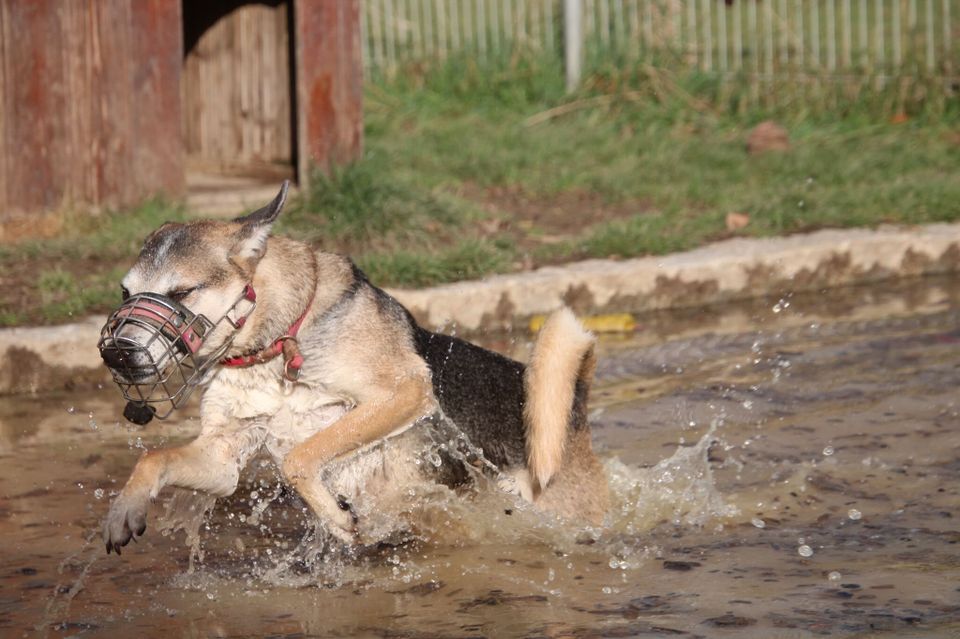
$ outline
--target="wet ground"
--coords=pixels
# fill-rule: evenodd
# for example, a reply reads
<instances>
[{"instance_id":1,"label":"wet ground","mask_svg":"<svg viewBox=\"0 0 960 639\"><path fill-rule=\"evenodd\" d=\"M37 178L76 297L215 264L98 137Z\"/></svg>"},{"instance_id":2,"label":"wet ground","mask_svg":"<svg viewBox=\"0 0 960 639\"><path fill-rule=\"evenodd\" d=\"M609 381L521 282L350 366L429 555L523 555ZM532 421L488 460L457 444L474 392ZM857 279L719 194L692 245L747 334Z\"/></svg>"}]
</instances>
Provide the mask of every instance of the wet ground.
<instances>
[{"instance_id":1,"label":"wet ground","mask_svg":"<svg viewBox=\"0 0 960 639\"><path fill-rule=\"evenodd\" d=\"M148 534L118 557L104 555L98 524L141 449L187 439L198 427L193 417L140 429L120 423L121 400L115 389L0 400L0 636L377 637L875 637L960 637L960 285L931 278L892 287L861 288L645 317L637 335L604 337L593 408L596 446L606 461L617 505L603 530L572 530L499 496L449 506L450 534L350 555L323 548L271 467L257 462L233 497L217 504L201 526L193 550L182 533L160 534L164 506L153 509ZM499 344L523 356L526 337Z\"/></svg>"}]
</instances>

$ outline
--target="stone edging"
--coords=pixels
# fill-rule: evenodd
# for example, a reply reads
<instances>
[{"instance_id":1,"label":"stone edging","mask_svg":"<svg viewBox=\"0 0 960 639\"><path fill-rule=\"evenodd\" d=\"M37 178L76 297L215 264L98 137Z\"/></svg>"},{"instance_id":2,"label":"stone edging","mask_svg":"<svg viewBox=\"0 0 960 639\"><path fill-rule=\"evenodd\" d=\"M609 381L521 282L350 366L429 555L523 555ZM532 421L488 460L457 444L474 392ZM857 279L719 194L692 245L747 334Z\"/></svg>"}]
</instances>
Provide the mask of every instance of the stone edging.
<instances>
[{"instance_id":1,"label":"stone edging","mask_svg":"<svg viewBox=\"0 0 960 639\"><path fill-rule=\"evenodd\" d=\"M693 306L758 296L870 282L895 277L960 271L960 224L939 224L913 228L829 230L783 238L728 240L683 253L621 261L593 260L419 290L390 290L426 327L437 328L453 325L461 332L507 329L566 304L579 313L638 312L683 306ZM68 384L79 375L103 374L96 346L102 318L96 317L66 326L0 329L0 394L27 392Z\"/></svg>"}]
</instances>

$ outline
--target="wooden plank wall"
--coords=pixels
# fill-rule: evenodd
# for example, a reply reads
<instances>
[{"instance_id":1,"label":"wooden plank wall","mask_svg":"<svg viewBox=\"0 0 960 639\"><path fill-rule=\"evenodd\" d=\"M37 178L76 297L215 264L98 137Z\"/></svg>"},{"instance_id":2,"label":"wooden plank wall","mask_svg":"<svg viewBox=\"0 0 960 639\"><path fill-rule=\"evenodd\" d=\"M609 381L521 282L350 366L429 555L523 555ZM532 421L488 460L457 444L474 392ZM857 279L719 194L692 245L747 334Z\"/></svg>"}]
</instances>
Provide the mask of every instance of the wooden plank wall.
<instances>
[{"instance_id":1,"label":"wooden plank wall","mask_svg":"<svg viewBox=\"0 0 960 639\"><path fill-rule=\"evenodd\" d=\"M360 0L341 0L326 2L295 0L296 77L298 108L298 171L301 184L306 182L312 169L328 170L333 165L349 163L359 158L362 152L363 117L362 108L363 79L360 34Z\"/></svg>"},{"instance_id":2,"label":"wooden plank wall","mask_svg":"<svg viewBox=\"0 0 960 639\"><path fill-rule=\"evenodd\" d=\"M184 183L180 129L180 75L182 52L180 0L0 0L0 223L15 217L80 204L116 206L132 204L155 192L180 194Z\"/></svg>"},{"instance_id":3,"label":"wooden plank wall","mask_svg":"<svg viewBox=\"0 0 960 639\"><path fill-rule=\"evenodd\" d=\"M183 78L184 130L188 166L192 169L229 173L292 173L293 156L291 96L292 92L289 53L288 2L276 2L244 4L198 3L185 7L187 47ZM199 28L203 33L190 33Z\"/></svg>"}]
</instances>

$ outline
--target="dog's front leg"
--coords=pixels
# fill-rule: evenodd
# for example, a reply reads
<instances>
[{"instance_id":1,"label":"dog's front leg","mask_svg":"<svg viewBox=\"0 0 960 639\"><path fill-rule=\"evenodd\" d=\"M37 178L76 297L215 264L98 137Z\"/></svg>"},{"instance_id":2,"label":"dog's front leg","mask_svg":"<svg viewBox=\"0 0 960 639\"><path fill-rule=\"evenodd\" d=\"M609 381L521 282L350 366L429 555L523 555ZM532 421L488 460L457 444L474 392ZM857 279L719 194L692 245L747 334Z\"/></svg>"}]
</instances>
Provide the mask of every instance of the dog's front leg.
<instances>
[{"instance_id":1,"label":"dog's front leg","mask_svg":"<svg viewBox=\"0 0 960 639\"><path fill-rule=\"evenodd\" d=\"M147 451L139 459L122 491L113 501L103 525L103 538L108 552L115 551L120 555L120 549L136 536L142 535L146 528L146 515L149 504L165 486L169 485L202 491L218 497L232 494L238 484L239 472L249 456L257 447L262 436L256 431L249 430L236 433L206 433L184 446Z\"/></svg>"},{"instance_id":2,"label":"dog's front leg","mask_svg":"<svg viewBox=\"0 0 960 639\"><path fill-rule=\"evenodd\" d=\"M285 477L304 499L316 515L326 524L329 531L340 540L349 543L355 542L356 532L352 513L340 507L339 503L320 481L320 469L330 461L390 435L435 409L428 380L407 378L390 391L378 394L362 402L327 428L315 434L291 450L283 461L282 470Z\"/></svg>"}]
</instances>

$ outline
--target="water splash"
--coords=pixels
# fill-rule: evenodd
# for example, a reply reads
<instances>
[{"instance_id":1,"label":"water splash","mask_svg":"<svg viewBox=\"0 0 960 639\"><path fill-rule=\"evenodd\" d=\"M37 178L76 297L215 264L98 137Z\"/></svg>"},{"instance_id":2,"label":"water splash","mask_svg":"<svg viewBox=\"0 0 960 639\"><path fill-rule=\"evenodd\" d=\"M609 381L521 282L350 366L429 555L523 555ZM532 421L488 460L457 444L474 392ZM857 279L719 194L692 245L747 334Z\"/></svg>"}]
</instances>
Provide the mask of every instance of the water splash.
<instances>
[{"instance_id":1,"label":"water splash","mask_svg":"<svg viewBox=\"0 0 960 639\"><path fill-rule=\"evenodd\" d=\"M269 490L270 482L255 482L247 500L233 500L227 521L257 527L257 541L247 547L237 539L229 551L230 563L245 566L236 576L251 583L291 587L321 586L336 587L384 578L383 570L394 547L403 559L391 567L386 579L410 580L423 573L411 556L411 548L522 545L544 546L560 553L600 552L615 557L617 568L627 570L642 560L649 542L645 534L664 522L678 526L701 526L738 515L738 509L724 500L717 488L707 455L723 419L716 418L694 446L682 447L652 468L631 468L615 458L606 462L613 504L606 527L581 526L541 510L501 487L509 482L450 420L440 415L430 427L412 435L421 442L405 465L417 472L376 491L367 489L359 495L347 492L348 486L327 485L333 491L351 495L351 506L363 525L362 545L353 548L337 542L306 514L307 529L292 539L289 528L278 533L264 523L289 509L278 488ZM162 528L165 535L183 529L192 559L183 586L207 588L190 576L205 557L200 537L215 499L188 491L177 491L167 505ZM355 482L381 471L397 452L389 439L350 461ZM439 459L443 464L460 463L469 473L470 481L454 490L418 474L435 469Z\"/></svg>"},{"instance_id":2,"label":"water splash","mask_svg":"<svg viewBox=\"0 0 960 639\"><path fill-rule=\"evenodd\" d=\"M202 563L204 558L204 550L202 545L201 530L208 518L216 502L216 498L206 493L181 489L175 489L170 498L164 505L164 512L159 519L159 530L162 535L168 536L180 531L185 532L185 541L190 551L188 572L192 573L195 569L197 564Z\"/></svg>"},{"instance_id":3,"label":"water splash","mask_svg":"<svg viewBox=\"0 0 960 639\"><path fill-rule=\"evenodd\" d=\"M632 535L647 532L663 522L678 526L703 526L713 519L725 519L737 516L740 509L725 501L717 488L708 457L710 447L717 441L716 432L723 419L715 418L710 427L695 445L688 447L679 447L673 455L650 468L632 468L613 458L606 463L614 502L610 531Z\"/></svg>"}]
</instances>

